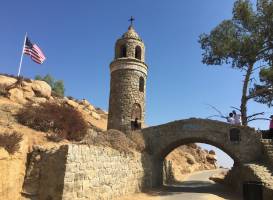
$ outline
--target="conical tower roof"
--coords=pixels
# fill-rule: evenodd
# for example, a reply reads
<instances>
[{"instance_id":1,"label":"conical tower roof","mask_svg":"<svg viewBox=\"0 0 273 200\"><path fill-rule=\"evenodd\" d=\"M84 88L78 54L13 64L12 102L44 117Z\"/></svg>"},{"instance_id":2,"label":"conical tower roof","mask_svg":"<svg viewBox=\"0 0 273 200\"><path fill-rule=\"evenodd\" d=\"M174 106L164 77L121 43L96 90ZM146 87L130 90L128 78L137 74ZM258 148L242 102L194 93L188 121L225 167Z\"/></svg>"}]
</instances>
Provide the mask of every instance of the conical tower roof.
<instances>
[{"instance_id":1,"label":"conical tower roof","mask_svg":"<svg viewBox=\"0 0 273 200\"><path fill-rule=\"evenodd\" d=\"M128 31L126 32L122 35L122 39L133 39L137 40L142 41L138 34L135 30L131 24L128 28Z\"/></svg>"}]
</instances>

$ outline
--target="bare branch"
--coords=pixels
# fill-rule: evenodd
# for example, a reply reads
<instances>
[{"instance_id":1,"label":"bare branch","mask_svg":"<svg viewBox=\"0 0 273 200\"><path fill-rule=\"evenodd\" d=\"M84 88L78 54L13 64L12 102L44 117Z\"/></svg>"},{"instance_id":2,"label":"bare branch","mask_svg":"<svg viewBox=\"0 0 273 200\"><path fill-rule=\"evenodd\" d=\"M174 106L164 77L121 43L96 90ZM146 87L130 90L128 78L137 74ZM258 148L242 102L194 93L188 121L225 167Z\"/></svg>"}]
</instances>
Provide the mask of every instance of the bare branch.
<instances>
[{"instance_id":1,"label":"bare branch","mask_svg":"<svg viewBox=\"0 0 273 200\"><path fill-rule=\"evenodd\" d=\"M255 113L249 116L246 117L249 118L254 117L260 115L264 115L266 113L262 112L259 112L261 113Z\"/></svg>"},{"instance_id":2,"label":"bare branch","mask_svg":"<svg viewBox=\"0 0 273 200\"><path fill-rule=\"evenodd\" d=\"M240 112L242 111L238 108L237 107L231 106L231 108L236 110Z\"/></svg>"},{"instance_id":3,"label":"bare branch","mask_svg":"<svg viewBox=\"0 0 273 200\"><path fill-rule=\"evenodd\" d=\"M242 73L242 71L247 71L247 69L243 68L240 69ZM243 76L244 76L244 75L243 74Z\"/></svg>"},{"instance_id":4,"label":"bare branch","mask_svg":"<svg viewBox=\"0 0 273 200\"><path fill-rule=\"evenodd\" d=\"M257 120L271 120L267 118L254 118L247 121L249 122Z\"/></svg>"},{"instance_id":5,"label":"bare branch","mask_svg":"<svg viewBox=\"0 0 273 200\"><path fill-rule=\"evenodd\" d=\"M216 108L216 107L209 104L206 104L209 106L218 113L218 117L225 118L226 118L222 113L221 111Z\"/></svg>"}]
</instances>

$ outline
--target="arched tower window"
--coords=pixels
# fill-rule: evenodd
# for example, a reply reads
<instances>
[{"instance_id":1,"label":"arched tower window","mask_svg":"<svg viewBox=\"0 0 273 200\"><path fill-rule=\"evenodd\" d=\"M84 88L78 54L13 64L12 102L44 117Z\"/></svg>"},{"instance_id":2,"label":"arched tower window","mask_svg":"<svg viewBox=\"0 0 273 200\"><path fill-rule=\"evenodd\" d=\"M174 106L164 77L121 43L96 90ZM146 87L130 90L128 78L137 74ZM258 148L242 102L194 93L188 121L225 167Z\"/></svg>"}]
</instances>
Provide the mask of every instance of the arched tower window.
<instances>
[{"instance_id":1,"label":"arched tower window","mask_svg":"<svg viewBox=\"0 0 273 200\"><path fill-rule=\"evenodd\" d=\"M140 92L144 92L144 79L145 78L141 77L139 79L139 90Z\"/></svg>"},{"instance_id":2,"label":"arched tower window","mask_svg":"<svg viewBox=\"0 0 273 200\"><path fill-rule=\"evenodd\" d=\"M140 61L141 59L141 47L140 46L136 46L135 51L135 58L139 59Z\"/></svg>"},{"instance_id":3,"label":"arched tower window","mask_svg":"<svg viewBox=\"0 0 273 200\"><path fill-rule=\"evenodd\" d=\"M141 128L141 114L142 116L141 106L139 104L135 103L134 105L133 103L131 114L131 128L132 130L136 130Z\"/></svg>"},{"instance_id":4,"label":"arched tower window","mask_svg":"<svg viewBox=\"0 0 273 200\"><path fill-rule=\"evenodd\" d=\"M120 57L127 57L127 49L126 45L122 45L120 48Z\"/></svg>"}]
</instances>

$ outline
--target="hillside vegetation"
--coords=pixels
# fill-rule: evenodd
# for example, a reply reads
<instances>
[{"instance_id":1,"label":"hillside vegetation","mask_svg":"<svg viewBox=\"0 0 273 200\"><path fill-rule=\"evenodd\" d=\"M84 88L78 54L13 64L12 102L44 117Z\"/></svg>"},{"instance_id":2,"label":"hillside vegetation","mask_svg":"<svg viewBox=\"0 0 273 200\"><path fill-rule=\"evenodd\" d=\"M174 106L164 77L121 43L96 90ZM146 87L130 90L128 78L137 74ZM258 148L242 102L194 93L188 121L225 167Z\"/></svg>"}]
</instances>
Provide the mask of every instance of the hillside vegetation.
<instances>
[{"instance_id":1,"label":"hillside vegetation","mask_svg":"<svg viewBox=\"0 0 273 200\"><path fill-rule=\"evenodd\" d=\"M69 97L63 97L52 95L52 88L45 82L40 80L20 79L4 75L0 75L0 176L2 177L0 181L0 199L12 200L19 199L22 186L25 175L27 155L36 145L46 149L60 146L72 142L94 145L108 146L124 153L130 153L136 151L149 153L149 150L145 143L141 133L137 132L127 135L119 131L113 130L106 131L108 113L99 108L95 107L85 99L79 100ZM168 155L166 159L169 163L172 163L172 172L177 180L183 179L183 175L191 172L206 169L212 169L216 167L214 155L202 149L194 144L190 144L178 148Z\"/></svg>"}]
</instances>

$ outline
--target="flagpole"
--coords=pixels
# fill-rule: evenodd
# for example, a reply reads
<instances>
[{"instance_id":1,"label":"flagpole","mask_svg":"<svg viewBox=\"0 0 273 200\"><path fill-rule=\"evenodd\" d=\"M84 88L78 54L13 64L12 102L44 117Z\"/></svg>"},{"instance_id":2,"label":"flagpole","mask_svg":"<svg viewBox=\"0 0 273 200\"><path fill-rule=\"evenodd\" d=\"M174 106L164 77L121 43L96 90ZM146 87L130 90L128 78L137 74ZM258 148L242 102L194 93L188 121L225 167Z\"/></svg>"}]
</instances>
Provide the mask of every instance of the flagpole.
<instances>
[{"instance_id":1,"label":"flagpole","mask_svg":"<svg viewBox=\"0 0 273 200\"><path fill-rule=\"evenodd\" d=\"M18 73L17 77L19 77L21 70L22 62L24 53L24 49L26 41L27 36L27 32L26 32L23 45L21 56L19 67Z\"/></svg>"}]
</instances>

